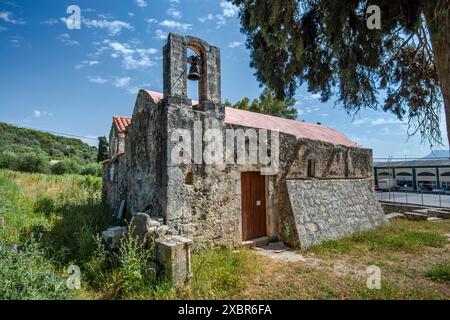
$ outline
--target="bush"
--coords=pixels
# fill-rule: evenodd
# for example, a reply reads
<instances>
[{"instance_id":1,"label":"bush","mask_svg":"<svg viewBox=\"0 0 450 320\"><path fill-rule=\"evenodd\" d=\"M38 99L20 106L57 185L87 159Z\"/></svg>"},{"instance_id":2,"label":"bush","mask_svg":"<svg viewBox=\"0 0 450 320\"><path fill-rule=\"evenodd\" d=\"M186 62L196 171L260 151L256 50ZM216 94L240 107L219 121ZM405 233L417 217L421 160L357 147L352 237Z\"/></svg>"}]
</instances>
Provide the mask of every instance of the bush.
<instances>
[{"instance_id":1,"label":"bush","mask_svg":"<svg viewBox=\"0 0 450 320\"><path fill-rule=\"evenodd\" d=\"M61 175L68 174L78 174L80 171L80 167L75 161L69 160L64 160L60 162L53 165L51 170L53 174Z\"/></svg>"},{"instance_id":2,"label":"bush","mask_svg":"<svg viewBox=\"0 0 450 320\"><path fill-rule=\"evenodd\" d=\"M124 295L127 296L134 293L144 292L152 283L153 279L148 275L148 261L151 253L138 243L137 239L134 239L130 231L127 237L122 239L119 248L119 260L120 264L119 271L119 277L120 285Z\"/></svg>"},{"instance_id":3,"label":"bush","mask_svg":"<svg viewBox=\"0 0 450 320\"><path fill-rule=\"evenodd\" d=\"M18 157L16 154L10 151L5 151L1 153L0 154L0 168L5 169L15 170L17 169Z\"/></svg>"},{"instance_id":4,"label":"bush","mask_svg":"<svg viewBox=\"0 0 450 320\"><path fill-rule=\"evenodd\" d=\"M48 159L44 154L34 153L27 153L18 157L17 170L24 172L35 173L50 173L50 163Z\"/></svg>"},{"instance_id":5,"label":"bush","mask_svg":"<svg viewBox=\"0 0 450 320\"><path fill-rule=\"evenodd\" d=\"M65 280L52 271L52 267L49 261L45 257L43 251L35 241L31 240L20 249L14 245L10 245L4 242L0 242L0 300L62 300L74 298L66 285Z\"/></svg>"},{"instance_id":6,"label":"bush","mask_svg":"<svg viewBox=\"0 0 450 320\"><path fill-rule=\"evenodd\" d=\"M96 163L90 163L92 164L88 164L82 167L80 173L82 175L90 175L100 177L102 176L102 169L100 164Z\"/></svg>"}]
</instances>

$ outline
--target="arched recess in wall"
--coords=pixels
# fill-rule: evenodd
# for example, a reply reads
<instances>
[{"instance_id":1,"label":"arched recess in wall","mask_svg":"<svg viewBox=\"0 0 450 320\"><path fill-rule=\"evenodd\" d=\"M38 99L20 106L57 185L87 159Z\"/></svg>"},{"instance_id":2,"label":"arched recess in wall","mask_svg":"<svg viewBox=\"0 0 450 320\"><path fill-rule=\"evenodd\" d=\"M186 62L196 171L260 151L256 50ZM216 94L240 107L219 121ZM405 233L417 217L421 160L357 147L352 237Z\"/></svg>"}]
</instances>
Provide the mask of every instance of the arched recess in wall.
<instances>
[{"instance_id":1,"label":"arched recess in wall","mask_svg":"<svg viewBox=\"0 0 450 320\"><path fill-rule=\"evenodd\" d=\"M442 173L441 176L444 177L450 177L450 172L444 172L446 173Z\"/></svg>"},{"instance_id":2,"label":"arched recess in wall","mask_svg":"<svg viewBox=\"0 0 450 320\"><path fill-rule=\"evenodd\" d=\"M421 172L423 173L419 173L418 176L421 177L432 177L436 176L436 174L429 172Z\"/></svg>"},{"instance_id":3,"label":"arched recess in wall","mask_svg":"<svg viewBox=\"0 0 450 320\"><path fill-rule=\"evenodd\" d=\"M187 54L188 58L190 55L189 50L191 50L196 56L200 58L201 63L197 66L200 74L200 80L196 83L197 87L197 97L193 100L197 100L199 104L204 101L206 96L207 96L206 91L207 85L206 66L207 62L205 58L205 48L201 41L194 39L189 42L186 46L187 50L188 50ZM189 73L189 68L188 71ZM194 81L189 81L192 82Z\"/></svg>"},{"instance_id":4,"label":"arched recess in wall","mask_svg":"<svg viewBox=\"0 0 450 320\"><path fill-rule=\"evenodd\" d=\"M380 177L391 176L391 174L386 172L381 172L377 175Z\"/></svg>"},{"instance_id":5,"label":"arched recess in wall","mask_svg":"<svg viewBox=\"0 0 450 320\"><path fill-rule=\"evenodd\" d=\"M400 172L395 174L397 175L395 176L406 177L412 177L412 174L407 172Z\"/></svg>"}]
</instances>

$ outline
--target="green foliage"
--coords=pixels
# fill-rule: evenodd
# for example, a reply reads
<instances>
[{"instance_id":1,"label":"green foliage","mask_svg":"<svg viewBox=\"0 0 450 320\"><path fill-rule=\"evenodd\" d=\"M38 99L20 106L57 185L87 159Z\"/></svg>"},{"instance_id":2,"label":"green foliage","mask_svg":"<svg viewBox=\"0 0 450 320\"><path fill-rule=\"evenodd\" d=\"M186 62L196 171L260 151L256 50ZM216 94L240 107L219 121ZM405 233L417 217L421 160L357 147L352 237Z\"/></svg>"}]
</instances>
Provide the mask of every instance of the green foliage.
<instances>
[{"instance_id":1,"label":"green foliage","mask_svg":"<svg viewBox=\"0 0 450 320\"><path fill-rule=\"evenodd\" d=\"M142 297L155 289L155 285L159 283L154 269L149 269L147 263L151 251L141 246L129 236L121 241L119 251L107 251L100 238L100 233L113 224L114 220L108 209L101 201L101 177L68 175L63 176L20 173L0 170L0 214L5 220L4 228L0 230L0 243L2 248L10 244L16 244L21 248L26 246L28 240L34 233L40 240L34 243L39 250L29 251L34 262L20 260L16 263L24 263L23 268L32 263L30 271L39 273L42 265L42 270L48 270L48 278L52 281L47 284L40 276L35 278L34 288L43 288L41 297L34 294L37 298L66 299L64 295L51 296L50 285L57 285L56 279L65 277L64 271L70 265L78 265L81 270L83 292L97 291L105 298L125 298ZM19 275L13 275L12 267L0 275L5 277L1 281L14 283ZM35 297L29 292L15 298L19 299L29 299ZM8 286L5 298L14 295ZM21 278L25 287L31 283ZM76 291L72 294L83 294ZM0 267L4 266L0 260Z\"/></svg>"},{"instance_id":2,"label":"green foliage","mask_svg":"<svg viewBox=\"0 0 450 320\"><path fill-rule=\"evenodd\" d=\"M301 1L297 0L273 1L230 0L240 8L241 29L247 36L247 46L251 51L251 67L255 69L258 82L275 91L277 97L283 101L286 97L293 97L299 86L306 82L309 93L320 93L323 102L329 100L333 94L337 94L337 103L341 105L350 113L356 113L362 108L380 108L393 113L401 120L408 118L412 135L418 132L431 143L441 141L439 122L441 108L443 103L442 94L449 99L448 85L448 34L442 26L448 24L448 7L445 1L416 0L410 1L375 0L337 1L333 0ZM381 30L372 30L367 27L367 9L369 5L378 5L381 10ZM382 92L387 94L384 103L378 102Z\"/></svg>"},{"instance_id":3,"label":"green foliage","mask_svg":"<svg viewBox=\"0 0 450 320\"><path fill-rule=\"evenodd\" d=\"M109 158L109 153L108 151L109 145L106 137L103 136L98 138L99 141L98 150L97 162L101 162Z\"/></svg>"},{"instance_id":4,"label":"green foliage","mask_svg":"<svg viewBox=\"0 0 450 320\"><path fill-rule=\"evenodd\" d=\"M244 110L280 117L288 119L297 119L297 111L294 106L295 104L295 99L280 100L275 97L274 93L267 89L262 92L258 100L254 100L250 103L250 99L246 97L232 106L231 103L227 102L225 104L234 108Z\"/></svg>"},{"instance_id":5,"label":"green foliage","mask_svg":"<svg viewBox=\"0 0 450 320\"><path fill-rule=\"evenodd\" d=\"M65 279L56 272L51 263L46 257L42 249L37 242L31 240L19 247L15 244L0 241L0 300L59 300L72 299L74 295L67 289Z\"/></svg>"},{"instance_id":6,"label":"green foliage","mask_svg":"<svg viewBox=\"0 0 450 320\"><path fill-rule=\"evenodd\" d=\"M83 175L87 175L101 177L102 175L102 168L100 164L98 163L91 163L81 167L80 174Z\"/></svg>"},{"instance_id":7,"label":"green foliage","mask_svg":"<svg viewBox=\"0 0 450 320\"><path fill-rule=\"evenodd\" d=\"M144 246L139 244L137 240L133 238L130 231L127 237L122 239L120 243L118 259L120 264L119 271L119 283L125 295L129 295L133 293L145 292L145 289L149 287L156 278L156 274L154 273L149 274L148 262L150 257L150 252L144 248Z\"/></svg>"},{"instance_id":8,"label":"green foliage","mask_svg":"<svg viewBox=\"0 0 450 320\"><path fill-rule=\"evenodd\" d=\"M33 130L15 127L4 123L0 123L0 169L6 169L18 171L34 173L75 174L94 175L101 176L101 167L96 163L97 149L89 146L80 140L76 139L67 138ZM49 164L51 159L61 161L54 165Z\"/></svg>"},{"instance_id":9,"label":"green foliage","mask_svg":"<svg viewBox=\"0 0 450 320\"><path fill-rule=\"evenodd\" d=\"M79 174L80 172L80 167L76 161L70 160L66 159L68 160L64 160L57 163L52 166L51 170L53 174L61 175L68 174Z\"/></svg>"},{"instance_id":10,"label":"green foliage","mask_svg":"<svg viewBox=\"0 0 450 320\"><path fill-rule=\"evenodd\" d=\"M425 276L433 280L437 281L450 282L450 263L443 263L435 266L429 271L425 274Z\"/></svg>"}]
</instances>

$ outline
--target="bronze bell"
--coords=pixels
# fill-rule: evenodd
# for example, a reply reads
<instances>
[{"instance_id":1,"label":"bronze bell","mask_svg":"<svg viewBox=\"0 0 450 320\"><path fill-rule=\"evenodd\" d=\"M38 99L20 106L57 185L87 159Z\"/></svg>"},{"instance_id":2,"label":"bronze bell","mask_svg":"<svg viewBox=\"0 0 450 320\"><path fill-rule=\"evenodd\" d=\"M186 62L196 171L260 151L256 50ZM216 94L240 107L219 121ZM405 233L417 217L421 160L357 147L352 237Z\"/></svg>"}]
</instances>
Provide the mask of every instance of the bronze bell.
<instances>
[{"instance_id":1,"label":"bronze bell","mask_svg":"<svg viewBox=\"0 0 450 320\"><path fill-rule=\"evenodd\" d=\"M196 81L200 80L200 73L199 69L200 59L196 56L191 56L193 57L189 57L188 61L190 64L190 69L187 78L192 81Z\"/></svg>"}]
</instances>

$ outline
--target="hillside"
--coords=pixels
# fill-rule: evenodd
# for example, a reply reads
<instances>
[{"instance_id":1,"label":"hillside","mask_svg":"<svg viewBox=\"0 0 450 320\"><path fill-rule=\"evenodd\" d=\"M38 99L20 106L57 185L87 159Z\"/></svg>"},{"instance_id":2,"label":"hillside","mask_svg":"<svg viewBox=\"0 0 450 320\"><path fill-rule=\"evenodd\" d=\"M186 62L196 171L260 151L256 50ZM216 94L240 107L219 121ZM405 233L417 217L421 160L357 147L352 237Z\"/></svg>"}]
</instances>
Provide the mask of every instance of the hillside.
<instances>
[{"instance_id":1,"label":"hillside","mask_svg":"<svg viewBox=\"0 0 450 320\"><path fill-rule=\"evenodd\" d=\"M89 166L91 174L98 174L97 153L97 148L90 146L78 139L64 137L29 129L16 127L5 123L0 123L0 168L4 168L19 171L63 174L64 173L80 173ZM55 165L51 165L53 159L53 164L60 162Z\"/></svg>"}]
</instances>

